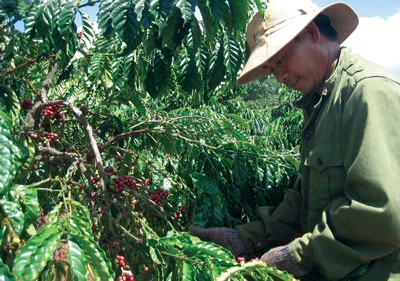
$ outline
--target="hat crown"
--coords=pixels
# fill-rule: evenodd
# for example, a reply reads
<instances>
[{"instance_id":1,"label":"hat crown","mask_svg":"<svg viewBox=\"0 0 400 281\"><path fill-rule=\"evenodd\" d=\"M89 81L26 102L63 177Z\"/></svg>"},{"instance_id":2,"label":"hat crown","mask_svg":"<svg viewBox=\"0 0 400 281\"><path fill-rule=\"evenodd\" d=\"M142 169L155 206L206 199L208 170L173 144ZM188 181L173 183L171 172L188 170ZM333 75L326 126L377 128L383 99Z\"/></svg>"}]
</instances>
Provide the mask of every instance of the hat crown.
<instances>
[{"instance_id":1,"label":"hat crown","mask_svg":"<svg viewBox=\"0 0 400 281\"><path fill-rule=\"evenodd\" d=\"M260 37L260 35L271 30L275 27L291 20L299 16L314 13L319 10L318 6L308 0L270 0L267 5L267 8L264 13L264 18L258 12L254 15L247 25L246 36L248 44L251 50L257 45L257 42Z\"/></svg>"},{"instance_id":2,"label":"hat crown","mask_svg":"<svg viewBox=\"0 0 400 281\"><path fill-rule=\"evenodd\" d=\"M266 29L273 27L279 24L303 14L309 14L319 10L318 6L308 0L270 0L267 5L267 9L265 10L264 17Z\"/></svg>"}]
</instances>

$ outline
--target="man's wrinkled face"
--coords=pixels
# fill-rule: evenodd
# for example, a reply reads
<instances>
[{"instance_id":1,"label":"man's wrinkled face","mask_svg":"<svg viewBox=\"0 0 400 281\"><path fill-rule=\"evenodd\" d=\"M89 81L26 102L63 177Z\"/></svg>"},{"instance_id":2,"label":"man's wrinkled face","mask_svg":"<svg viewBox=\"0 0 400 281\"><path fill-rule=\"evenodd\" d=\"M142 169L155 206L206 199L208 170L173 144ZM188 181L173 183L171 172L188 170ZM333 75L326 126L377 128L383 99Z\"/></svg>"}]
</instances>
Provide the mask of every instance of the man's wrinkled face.
<instances>
[{"instance_id":1,"label":"man's wrinkled face","mask_svg":"<svg viewBox=\"0 0 400 281\"><path fill-rule=\"evenodd\" d=\"M264 68L269 68L272 74L276 77L277 81L303 93L305 96L320 91L323 86L324 69L318 59L318 46L306 30L305 30L283 48L267 62Z\"/></svg>"}]
</instances>

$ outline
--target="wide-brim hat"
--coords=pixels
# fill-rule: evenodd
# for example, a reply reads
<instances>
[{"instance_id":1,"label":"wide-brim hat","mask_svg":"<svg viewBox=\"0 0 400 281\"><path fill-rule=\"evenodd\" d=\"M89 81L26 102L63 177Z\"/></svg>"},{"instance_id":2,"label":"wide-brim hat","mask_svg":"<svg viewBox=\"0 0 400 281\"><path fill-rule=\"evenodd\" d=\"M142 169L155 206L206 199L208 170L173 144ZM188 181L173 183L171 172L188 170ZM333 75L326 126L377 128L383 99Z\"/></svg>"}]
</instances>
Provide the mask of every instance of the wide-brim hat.
<instances>
[{"instance_id":1,"label":"wide-brim hat","mask_svg":"<svg viewBox=\"0 0 400 281\"><path fill-rule=\"evenodd\" d=\"M256 79L267 76L271 74L269 68L263 67L271 58L292 40L311 22L320 14L327 16L330 20L331 25L337 33L337 43L342 44L356 28L358 24L358 17L354 11L347 5L343 3L334 3L323 8L318 8L315 4L308 0L269 0L263 18L258 12L253 15L248 24L246 30L246 37L251 53L237 81L239 85L244 84Z\"/></svg>"}]
</instances>

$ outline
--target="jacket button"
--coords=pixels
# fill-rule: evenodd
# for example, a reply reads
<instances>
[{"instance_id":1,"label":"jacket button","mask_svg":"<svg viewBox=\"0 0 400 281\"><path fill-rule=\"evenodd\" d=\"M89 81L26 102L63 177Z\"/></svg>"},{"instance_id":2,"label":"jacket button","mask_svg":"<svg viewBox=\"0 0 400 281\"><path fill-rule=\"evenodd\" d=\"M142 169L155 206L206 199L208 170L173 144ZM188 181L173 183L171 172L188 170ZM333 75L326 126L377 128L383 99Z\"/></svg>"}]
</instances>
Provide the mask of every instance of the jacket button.
<instances>
[{"instance_id":1,"label":"jacket button","mask_svg":"<svg viewBox=\"0 0 400 281\"><path fill-rule=\"evenodd\" d=\"M318 157L317 161L318 165L322 166L321 165L323 164L323 159L320 157Z\"/></svg>"},{"instance_id":2,"label":"jacket button","mask_svg":"<svg viewBox=\"0 0 400 281\"><path fill-rule=\"evenodd\" d=\"M311 133L308 131L304 133L304 138L305 140L309 140L311 137Z\"/></svg>"}]
</instances>

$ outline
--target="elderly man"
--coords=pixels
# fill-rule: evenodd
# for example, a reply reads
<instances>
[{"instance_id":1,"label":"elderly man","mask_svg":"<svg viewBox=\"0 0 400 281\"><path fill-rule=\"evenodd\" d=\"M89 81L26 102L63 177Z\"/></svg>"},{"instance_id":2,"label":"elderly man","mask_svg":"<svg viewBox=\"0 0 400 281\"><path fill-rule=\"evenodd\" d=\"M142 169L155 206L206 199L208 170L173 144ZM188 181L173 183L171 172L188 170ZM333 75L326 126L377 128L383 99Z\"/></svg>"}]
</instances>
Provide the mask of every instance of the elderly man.
<instances>
[{"instance_id":1,"label":"elderly man","mask_svg":"<svg viewBox=\"0 0 400 281\"><path fill-rule=\"evenodd\" d=\"M191 233L203 239L217 243L229 249L236 256L262 249L270 249L260 258L267 264L290 272L296 276L301 276L316 272L330 281L352 276L352 280L367 281L400 281L400 81L393 74L355 54L340 44L354 31L358 23L357 16L350 7L342 3L336 3L320 9L307 0L271 0L263 17L256 13L247 25L246 36L252 52L238 80L239 85L270 74L274 75L278 81L302 92L304 97L298 102L304 113L304 122L301 139L301 184L287 191L284 199L278 207L263 207L258 210L259 220L232 228L191 228Z\"/></svg>"}]
</instances>

